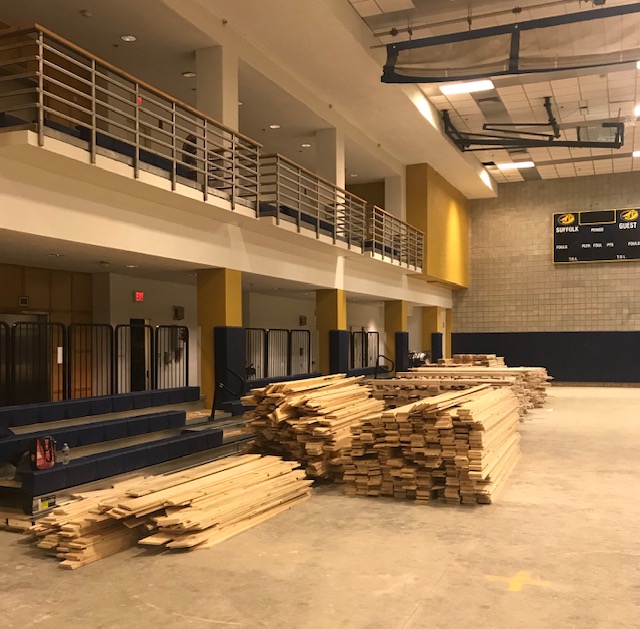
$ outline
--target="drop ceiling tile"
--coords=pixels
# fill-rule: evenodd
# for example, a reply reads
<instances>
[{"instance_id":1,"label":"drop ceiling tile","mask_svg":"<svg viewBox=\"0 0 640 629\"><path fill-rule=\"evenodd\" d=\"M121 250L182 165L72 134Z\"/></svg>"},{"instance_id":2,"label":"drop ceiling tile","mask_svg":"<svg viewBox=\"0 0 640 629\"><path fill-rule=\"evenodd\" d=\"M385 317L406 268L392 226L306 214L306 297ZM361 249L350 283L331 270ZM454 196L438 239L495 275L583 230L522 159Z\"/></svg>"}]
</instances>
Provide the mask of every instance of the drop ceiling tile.
<instances>
[{"instance_id":1,"label":"drop ceiling tile","mask_svg":"<svg viewBox=\"0 0 640 629\"><path fill-rule=\"evenodd\" d=\"M352 3L354 7L361 17L370 17L376 15L381 15L383 12L375 1L376 0L359 0Z\"/></svg>"},{"instance_id":2,"label":"drop ceiling tile","mask_svg":"<svg viewBox=\"0 0 640 629\"><path fill-rule=\"evenodd\" d=\"M398 11L413 9L416 8L412 0L375 0L382 11L382 12L387 13Z\"/></svg>"}]
</instances>

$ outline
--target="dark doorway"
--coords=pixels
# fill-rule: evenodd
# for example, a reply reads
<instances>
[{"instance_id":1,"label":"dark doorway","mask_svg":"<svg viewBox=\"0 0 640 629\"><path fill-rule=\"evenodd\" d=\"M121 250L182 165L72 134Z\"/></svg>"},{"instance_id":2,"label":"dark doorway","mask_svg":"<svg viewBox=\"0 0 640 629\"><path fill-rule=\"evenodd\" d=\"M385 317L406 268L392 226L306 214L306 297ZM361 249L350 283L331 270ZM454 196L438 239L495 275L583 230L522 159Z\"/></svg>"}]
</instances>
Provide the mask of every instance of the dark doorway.
<instances>
[{"instance_id":1,"label":"dark doorway","mask_svg":"<svg viewBox=\"0 0 640 629\"><path fill-rule=\"evenodd\" d=\"M131 391L143 391L148 389L147 385L150 374L147 361L148 349L148 331L145 319L130 319L130 375Z\"/></svg>"}]
</instances>

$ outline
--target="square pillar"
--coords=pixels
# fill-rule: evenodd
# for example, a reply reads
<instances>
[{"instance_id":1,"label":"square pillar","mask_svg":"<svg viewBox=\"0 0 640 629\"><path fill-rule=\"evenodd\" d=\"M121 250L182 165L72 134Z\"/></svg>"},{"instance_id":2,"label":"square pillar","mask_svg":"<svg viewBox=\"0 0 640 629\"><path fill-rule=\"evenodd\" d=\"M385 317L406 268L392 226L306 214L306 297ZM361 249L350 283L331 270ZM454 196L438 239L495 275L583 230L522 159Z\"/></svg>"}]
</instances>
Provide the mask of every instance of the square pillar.
<instances>
[{"instance_id":1,"label":"square pillar","mask_svg":"<svg viewBox=\"0 0 640 629\"><path fill-rule=\"evenodd\" d=\"M403 301L384 301L385 311L384 315L385 325L385 355L396 362L396 333L401 332L407 332L408 324L408 309L407 302Z\"/></svg>"},{"instance_id":2,"label":"square pillar","mask_svg":"<svg viewBox=\"0 0 640 629\"><path fill-rule=\"evenodd\" d=\"M196 108L220 123L234 130L239 130L238 93L238 55L227 48L220 46L206 48L196 50Z\"/></svg>"},{"instance_id":3,"label":"square pillar","mask_svg":"<svg viewBox=\"0 0 640 629\"><path fill-rule=\"evenodd\" d=\"M345 143L344 136L341 132L334 128L316 130L316 174L334 184L341 189L345 189Z\"/></svg>"},{"instance_id":4,"label":"square pillar","mask_svg":"<svg viewBox=\"0 0 640 629\"><path fill-rule=\"evenodd\" d=\"M385 178L384 183L385 200L384 209L397 218L406 222L406 179L404 175L399 176L389 177Z\"/></svg>"},{"instance_id":5,"label":"square pillar","mask_svg":"<svg viewBox=\"0 0 640 629\"><path fill-rule=\"evenodd\" d=\"M330 374L330 355L329 332L333 330L347 330L347 305L346 292L341 289L322 289L316 291L316 325L319 335L319 368L321 373L326 374Z\"/></svg>"},{"instance_id":6,"label":"square pillar","mask_svg":"<svg viewBox=\"0 0 640 629\"><path fill-rule=\"evenodd\" d=\"M242 326L242 276L240 271L225 269L208 269L198 271L197 283L198 323L200 330L201 384L201 392L206 396L205 407L210 408L213 403L215 382L214 363L214 327L219 326Z\"/></svg>"}]
</instances>

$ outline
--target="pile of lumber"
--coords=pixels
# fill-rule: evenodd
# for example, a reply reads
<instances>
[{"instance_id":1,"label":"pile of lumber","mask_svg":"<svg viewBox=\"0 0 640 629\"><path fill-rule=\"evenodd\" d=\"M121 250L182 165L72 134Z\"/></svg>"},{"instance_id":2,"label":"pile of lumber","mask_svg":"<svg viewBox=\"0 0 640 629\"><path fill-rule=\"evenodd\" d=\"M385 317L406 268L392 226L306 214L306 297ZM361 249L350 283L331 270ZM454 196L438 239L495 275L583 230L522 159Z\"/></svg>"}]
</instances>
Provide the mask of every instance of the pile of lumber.
<instances>
[{"instance_id":1,"label":"pile of lumber","mask_svg":"<svg viewBox=\"0 0 640 629\"><path fill-rule=\"evenodd\" d=\"M488 385L481 385L464 391L449 392L401 407L384 411L379 418L369 418L354 428L352 447L343 457L345 489L347 495L387 496L424 502L441 498L447 502L468 504L489 503L496 498L517 461L519 453L519 419L517 398L509 388L493 388Z\"/></svg>"},{"instance_id":2,"label":"pile of lumber","mask_svg":"<svg viewBox=\"0 0 640 629\"><path fill-rule=\"evenodd\" d=\"M488 377L467 377L457 378L432 375L428 373L424 374L400 373L398 378L388 379L372 379L366 382L371 387L373 396L377 399L384 401L386 409L401 406L450 391L463 390L482 384L491 384L491 386L513 388L517 395L522 387L518 387L518 378L514 376ZM521 414L526 413L526 405L523 400Z\"/></svg>"},{"instance_id":3,"label":"pile of lumber","mask_svg":"<svg viewBox=\"0 0 640 629\"><path fill-rule=\"evenodd\" d=\"M364 376L347 378L343 373L324 377L271 384L261 389L255 389L242 399L244 406L255 406L254 410L246 412L247 429L256 435L251 450L265 454L274 454L303 464L309 477L340 480L343 472L340 462L343 451L351 445L352 434L351 428L362 420L372 416L379 416L385 404L371 397L370 388L360 384Z\"/></svg>"},{"instance_id":4,"label":"pile of lumber","mask_svg":"<svg viewBox=\"0 0 640 629\"><path fill-rule=\"evenodd\" d=\"M438 359L437 364L440 366L454 366L458 365L469 366L500 367L505 367L506 365L504 357L500 357L495 354L455 354L450 358L444 358Z\"/></svg>"},{"instance_id":5,"label":"pile of lumber","mask_svg":"<svg viewBox=\"0 0 640 629\"><path fill-rule=\"evenodd\" d=\"M504 386L509 379L514 379L510 386L520 401L522 414L533 408L541 408L546 402L548 382L551 378L544 367L471 367L459 366L455 367L427 366L396 374L398 378L425 379L438 379L457 380L468 385L474 384L489 383L496 386Z\"/></svg>"},{"instance_id":6,"label":"pile of lumber","mask_svg":"<svg viewBox=\"0 0 640 629\"><path fill-rule=\"evenodd\" d=\"M295 462L287 462L277 457L261 457L257 455L235 455L224 459L163 476L131 479L107 489L76 495L72 501L54 509L52 513L40 519L32 530L37 547L62 560L60 568L75 569L139 544L146 546L164 546L169 549L209 548L309 498L311 481L305 479L305 474Z\"/></svg>"}]
</instances>

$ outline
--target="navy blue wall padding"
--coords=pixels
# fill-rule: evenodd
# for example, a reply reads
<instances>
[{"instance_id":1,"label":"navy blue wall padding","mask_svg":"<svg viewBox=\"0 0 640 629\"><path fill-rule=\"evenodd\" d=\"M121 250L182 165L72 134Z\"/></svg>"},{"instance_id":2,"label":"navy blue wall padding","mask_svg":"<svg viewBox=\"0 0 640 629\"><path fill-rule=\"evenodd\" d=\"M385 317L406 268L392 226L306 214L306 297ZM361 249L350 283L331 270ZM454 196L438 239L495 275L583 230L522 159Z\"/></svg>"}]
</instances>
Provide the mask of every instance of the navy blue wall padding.
<instances>
[{"instance_id":1,"label":"navy blue wall padding","mask_svg":"<svg viewBox=\"0 0 640 629\"><path fill-rule=\"evenodd\" d=\"M128 436L131 437L141 435L149 432L149 420L145 418L147 421L137 421L139 419L129 420L128 425Z\"/></svg>"},{"instance_id":2,"label":"navy blue wall padding","mask_svg":"<svg viewBox=\"0 0 640 629\"><path fill-rule=\"evenodd\" d=\"M600 332L547 332L495 333L453 333L452 344L454 353L495 353L504 357L508 366L544 366L552 377L561 382L609 382L613 383L640 382L640 332Z\"/></svg>"},{"instance_id":3,"label":"navy blue wall padding","mask_svg":"<svg viewBox=\"0 0 640 629\"><path fill-rule=\"evenodd\" d=\"M185 388L176 388L168 390L169 396L169 404L180 404L185 402L186 398L186 392Z\"/></svg>"},{"instance_id":4,"label":"navy blue wall padding","mask_svg":"<svg viewBox=\"0 0 640 629\"><path fill-rule=\"evenodd\" d=\"M169 451L171 459L180 458L189 454L189 446L187 442L182 435L172 440L172 442L168 444L169 446Z\"/></svg>"},{"instance_id":5,"label":"navy blue wall padding","mask_svg":"<svg viewBox=\"0 0 640 629\"><path fill-rule=\"evenodd\" d=\"M395 372L404 372L409 370L409 332L395 332Z\"/></svg>"},{"instance_id":6,"label":"navy blue wall padding","mask_svg":"<svg viewBox=\"0 0 640 629\"><path fill-rule=\"evenodd\" d=\"M238 398L240 396L233 394L242 390L242 382L229 371L230 369L244 379L246 371L246 336L245 327L218 326L214 328L214 368L216 380L215 384L214 403L216 409L221 409L224 403ZM220 387L221 383L228 387L229 391Z\"/></svg>"},{"instance_id":7,"label":"navy blue wall padding","mask_svg":"<svg viewBox=\"0 0 640 629\"><path fill-rule=\"evenodd\" d=\"M162 390L152 390L152 406L165 406L169 404L169 391L160 389Z\"/></svg>"},{"instance_id":8,"label":"navy blue wall padding","mask_svg":"<svg viewBox=\"0 0 640 629\"><path fill-rule=\"evenodd\" d=\"M194 386L190 386L185 388L185 392L184 401L187 402L195 402L200 400L200 387Z\"/></svg>"},{"instance_id":9,"label":"navy blue wall padding","mask_svg":"<svg viewBox=\"0 0 640 629\"><path fill-rule=\"evenodd\" d=\"M347 330L329 330L329 369L331 374L340 373L344 373L349 370L350 334ZM320 339L320 343L326 342L326 339Z\"/></svg>"},{"instance_id":10,"label":"navy blue wall padding","mask_svg":"<svg viewBox=\"0 0 640 629\"><path fill-rule=\"evenodd\" d=\"M130 420L129 419L120 421L117 420L104 422L104 440L109 441L126 438L128 435L128 424Z\"/></svg>"},{"instance_id":11,"label":"navy blue wall padding","mask_svg":"<svg viewBox=\"0 0 640 629\"><path fill-rule=\"evenodd\" d=\"M361 368L347 370L346 373L347 377L355 377L363 375L366 376L371 376L375 375L376 371L376 367L375 366L371 367ZM388 373L382 368L378 368L378 374L383 373L381 374Z\"/></svg>"},{"instance_id":12,"label":"navy blue wall padding","mask_svg":"<svg viewBox=\"0 0 640 629\"><path fill-rule=\"evenodd\" d=\"M272 383L284 382L293 380L306 379L319 377L322 375L319 371L306 374L299 374L288 376L276 376L268 378L247 380L244 389L244 393L248 393L250 389L257 388L262 388Z\"/></svg>"},{"instance_id":13,"label":"navy blue wall padding","mask_svg":"<svg viewBox=\"0 0 640 629\"><path fill-rule=\"evenodd\" d=\"M151 406L153 399L151 391L137 391L131 393L133 404L133 409L141 409L146 408Z\"/></svg>"},{"instance_id":14,"label":"navy blue wall padding","mask_svg":"<svg viewBox=\"0 0 640 629\"><path fill-rule=\"evenodd\" d=\"M91 415L98 415L105 414L113 412L113 396L102 396L98 397L87 398L90 400Z\"/></svg>"},{"instance_id":15,"label":"navy blue wall padding","mask_svg":"<svg viewBox=\"0 0 640 629\"><path fill-rule=\"evenodd\" d=\"M67 468L66 481L69 487L88 483L97 480L97 470L96 461L88 457L85 459L79 459L71 462L65 466Z\"/></svg>"},{"instance_id":16,"label":"navy blue wall padding","mask_svg":"<svg viewBox=\"0 0 640 629\"><path fill-rule=\"evenodd\" d=\"M10 414L10 427L24 426L32 424L38 423L40 418L39 413L39 409L37 404L30 405L24 405L11 407Z\"/></svg>"},{"instance_id":17,"label":"navy blue wall padding","mask_svg":"<svg viewBox=\"0 0 640 629\"><path fill-rule=\"evenodd\" d=\"M124 473L136 469L147 466L147 446L145 445L138 446L127 448L122 454L122 467Z\"/></svg>"},{"instance_id":18,"label":"navy blue wall padding","mask_svg":"<svg viewBox=\"0 0 640 629\"><path fill-rule=\"evenodd\" d=\"M133 410L133 401L132 397L130 393L126 393L122 394L114 395L112 399L112 412L124 412L128 411Z\"/></svg>"},{"instance_id":19,"label":"navy blue wall padding","mask_svg":"<svg viewBox=\"0 0 640 629\"><path fill-rule=\"evenodd\" d=\"M147 466L155 465L170 460L170 451L168 443L158 443L152 448L148 448L146 456L147 456Z\"/></svg>"},{"instance_id":20,"label":"navy blue wall padding","mask_svg":"<svg viewBox=\"0 0 640 629\"><path fill-rule=\"evenodd\" d=\"M443 334L439 332L435 332L431 334L431 362L435 363L439 359L443 358Z\"/></svg>"},{"instance_id":21,"label":"navy blue wall padding","mask_svg":"<svg viewBox=\"0 0 640 629\"><path fill-rule=\"evenodd\" d=\"M105 456L95 459L96 478L99 479L106 478L123 473L122 464L122 454L114 454L116 455Z\"/></svg>"},{"instance_id":22,"label":"navy blue wall padding","mask_svg":"<svg viewBox=\"0 0 640 629\"><path fill-rule=\"evenodd\" d=\"M66 413L66 404L54 403L43 403L39 405L39 422L44 423L63 420L67 418Z\"/></svg>"},{"instance_id":23,"label":"navy blue wall padding","mask_svg":"<svg viewBox=\"0 0 640 629\"><path fill-rule=\"evenodd\" d=\"M88 398L83 399L70 400L66 401L66 415L68 419L74 419L91 415L91 403Z\"/></svg>"},{"instance_id":24,"label":"navy blue wall padding","mask_svg":"<svg viewBox=\"0 0 640 629\"><path fill-rule=\"evenodd\" d=\"M0 408L0 425L7 428L19 426L25 426L67 419L75 419L114 412L123 412L160 405L175 404L200 400L200 387L182 387L164 390L146 391L63 401L5 407Z\"/></svg>"},{"instance_id":25,"label":"navy blue wall padding","mask_svg":"<svg viewBox=\"0 0 640 629\"><path fill-rule=\"evenodd\" d=\"M210 430L194 432L140 445L123 448L108 452L98 453L72 461L67 466L59 463L49 470L27 470L22 474L23 488L33 496L47 494L68 487L88 483L92 481L178 458L193 453L201 452L221 445L223 440L223 430Z\"/></svg>"},{"instance_id":26,"label":"navy blue wall padding","mask_svg":"<svg viewBox=\"0 0 640 629\"><path fill-rule=\"evenodd\" d=\"M0 440L0 462L10 461L15 457L30 449L36 437L45 435L53 437L56 441L59 450L65 442L71 448L95 444L128 437L171 429L184 428L186 420L186 411L172 410L129 418L108 420L86 424L50 429L42 427L37 431L20 435L9 436Z\"/></svg>"}]
</instances>

